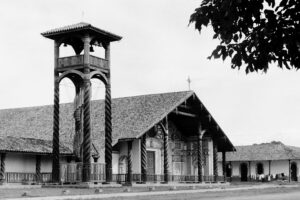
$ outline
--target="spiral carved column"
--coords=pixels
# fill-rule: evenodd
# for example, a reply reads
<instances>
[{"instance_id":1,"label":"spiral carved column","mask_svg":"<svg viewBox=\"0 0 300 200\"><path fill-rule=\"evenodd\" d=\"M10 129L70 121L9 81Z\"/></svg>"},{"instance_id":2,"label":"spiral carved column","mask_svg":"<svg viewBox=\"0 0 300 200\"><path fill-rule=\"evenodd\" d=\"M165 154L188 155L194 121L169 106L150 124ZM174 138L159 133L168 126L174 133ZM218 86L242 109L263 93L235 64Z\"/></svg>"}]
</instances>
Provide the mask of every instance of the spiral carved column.
<instances>
[{"instance_id":1,"label":"spiral carved column","mask_svg":"<svg viewBox=\"0 0 300 200\"><path fill-rule=\"evenodd\" d=\"M128 166L127 171L127 181L126 181L127 183L125 184L130 185L132 184L132 160L131 155L132 145L132 141L128 141L128 152L127 163L128 161L127 166Z\"/></svg>"},{"instance_id":2,"label":"spiral carved column","mask_svg":"<svg viewBox=\"0 0 300 200\"><path fill-rule=\"evenodd\" d=\"M56 79L55 81L54 86L54 102L53 121L53 145L52 172L52 181L55 182L59 182L60 164L59 157L60 153L59 146L59 121L60 123L59 116L59 83Z\"/></svg>"},{"instance_id":3,"label":"spiral carved column","mask_svg":"<svg viewBox=\"0 0 300 200\"><path fill-rule=\"evenodd\" d=\"M82 151L83 133L83 122L82 124L83 118L83 114L82 110L83 102L83 93L84 89L82 88L82 84L81 84L77 86L77 88L76 95L74 103L74 111L75 129L75 133L73 141L73 151L75 158L76 162L82 162Z\"/></svg>"},{"instance_id":4,"label":"spiral carved column","mask_svg":"<svg viewBox=\"0 0 300 200\"><path fill-rule=\"evenodd\" d=\"M198 182L202 183L203 180L202 167L203 169L202 162L203 153L202 148L202 140L201 125L199 126L198 135L198 142L197 140L198 145L196 146L198 146L197 150L198 164Z\"/></svg>"},{"instance_id":5,"label":"spiral carved column","mask_svg":"<svg viewBox=\"0 0 300 200\"><path fill-rule=\"evenodd\" d=\"M36 155L36 182L41 182L42 181L41 172L41 155Z\"/></svg>"},{"instance_id":6,"label":"spiral carved column","mask_svg":"<svg viewBox=\"0 0 300 200\"><path fill-rule=\"evenodd\" d=\"M141 139L141 168L142 182L144 182L144 184L147 180L147 168L146 170L147 164L147 159L146 142L146 134L144 134Z\"/></svg>"},{"instance_id":7,"label":"spiral carved column","mask_svg":"<svg viewBox=\"0 0 300 200\"><path fill-rule=\"evenodd\" d=\"M224 183L226 180L226 175L227 177L226 172L226 152L224 151L222 151L222 168L224 179Z\"/></svg>"},{"instance_id":8,"label":"spiral carved column","mask_svg":"<svg viewBox=\"0 0 300 200\"><path fill-rule=\"evenodd\" d=\"M112 178L112 120L111 101L111 89L110 82L109 80L106 86L105 99L105 153L106 173L106 182L111 182Z\"/></svg>"},{"instance_id":9,"label":"spiral carved column","mask_svg":"<svg viewBox=\"0 0 300 200\"><path fill-rule=\"evenodd\" d=\"M218 160L218 152L217 145L215 141L213 141L213 169L214 181L217 182L218 174L218 162L217 164Z\"/></svg>"},{"instance_id":10,"label":"spiral carved column","mask_svg":"<svg viewBox=\"0 0 300 200\"><path fill-rule=\"evenodd\" d=\"M85 182L89 182L91 177L91 129L91 122L90 109L91 89L91 83L89 79L85 79L84 82L84 103L83 107L84 119L84 125L83 148L83 166L82 181Z\"/></svg>"},{"instance_id":11,"label":"spiral carved column","mask_svg":"<svg viewBox=\"0 0 300 200\"><path fill-rule=\"evenodd\" d=\"M166 121L165 128L161 123L161 126L163 130L164 134L163 141L164 159L164 182L167 183L168 183L169 179L169 170L168 153L169 146L168 139L169 141L168 125L167 118Z\"/></svg>"},{"instance_id":12,"label":"spiral carved column","mask_svg":"<svg viewBox=\"0 0 300 200\"><path fill-rule=\"evenodd\" d=\"M1 159L0 172L0 183L3 183L5 180L5 163L6 153L2 153L1 155Z\"/></svg>"}]
</instances>

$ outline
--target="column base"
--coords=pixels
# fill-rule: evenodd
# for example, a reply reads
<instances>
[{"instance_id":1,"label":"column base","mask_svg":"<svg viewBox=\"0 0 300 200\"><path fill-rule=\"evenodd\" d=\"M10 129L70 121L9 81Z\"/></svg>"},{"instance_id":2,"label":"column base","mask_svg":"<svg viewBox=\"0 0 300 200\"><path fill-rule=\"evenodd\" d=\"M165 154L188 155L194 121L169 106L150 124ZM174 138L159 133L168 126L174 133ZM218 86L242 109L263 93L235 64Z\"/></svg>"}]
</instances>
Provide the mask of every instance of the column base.
<instances>
[{"instance_id":1,"label":"column base","mask_svg":"<svg viewBox=\"0 0 300 200\"><path fill-rule=\"evenodd\" d=\"M168 181L164 181L159 183L163 184L168 184L170 182Z\"/></svg>"},{"instance_id":2,"label":"column base","mask_svg":"<svg viewBox=\"0 0 300 200\"><path fill-rule=\"evenodd\" d=\"M0 185L5 185L6 183L5 179L1 179L0 181Z\"/></svg>"},{"instance_id":3,"label":"column base","mask_svg":"<svg viewBox=\"0 0 300 200\"><path fill-rule=\"evenodd\" d=\"M144 181L139 181L135 183L139 184L146 184L146 182Z\"/></svg>"},{"instance_id":4,"label":"column base","mask_svg":"<svg viewBox=\"0 0 300 200\"><path fill-rule=\"evenodd\" d=\"M127 182L121 185L125 186L132 186L132 182Z\"/></svg>"}]
</instances>

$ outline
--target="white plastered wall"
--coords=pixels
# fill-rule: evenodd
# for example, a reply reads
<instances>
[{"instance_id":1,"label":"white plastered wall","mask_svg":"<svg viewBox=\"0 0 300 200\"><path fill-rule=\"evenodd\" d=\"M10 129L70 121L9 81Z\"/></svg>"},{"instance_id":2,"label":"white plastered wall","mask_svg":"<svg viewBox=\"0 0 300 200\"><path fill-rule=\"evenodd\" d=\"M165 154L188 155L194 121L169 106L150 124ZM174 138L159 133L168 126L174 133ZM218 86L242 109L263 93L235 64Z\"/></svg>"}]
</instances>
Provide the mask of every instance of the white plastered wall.
<instances>
[{"instance_id":1,"label":"white plastered wall","mask_svg":"<svg viewBox=\"0 0 300 200\"><path fill-rule=\"evenodd\" d=\"M36 158L35 155L26 154L16 153L7 153L5 161L6 167L6 172L13 172L30 173L35 173Z\"/></svg>"},{"instance_id":2,"label":"white plastered wall","mask_svg":"<svg viewBox=\"0 0 300 200\"><path fill-rule=\"evenodd\" d=\"M114 174L118 174L119 166L119 152L113 152L112 155L112 173Z\"/></svg>"},{"instance_id":3,"label":"white plastered wall","mask_svg":"<svg viewBox=\"0 0 300 200\"><path fill-rule=\"evenodd\" d=\"M141 140L137 139L133 141L132 146L131 157L132 155L132 172L133 174L137 174L141 173L141 155L140 151L141 149L140 145L140 141Z\"/></svg>"},{"instance_id":4,"label":"white plastered wall","mask_svg":"<svg viewBox=\"0 0 300 200\"><path fill-rule=\"evenodd\" d=\"M208 172L209 174L207 175L213 175L213 143L212 139L208 139Z\"/></svg>"},{"instance_id":5,"label":"white plastered wall","mask_svg":"<svg viewBox=\"0 0 300 200\"><path fill-rule=\"evenodd\" d=\"M283 173L287 176L289 173L289 164L288 160L274 160L276 161L271 161L271 168L270 172L271 176L273 173L274 175ZM250 163L251 169L250 167L251 176L255 176L257 172L256 169L257 163L262 163L264 168L264 174L267 175L269 174L269 161L251 161ZM244 161L232 161L232 176L239 176L240 178L240 164L242 163L246 163L249 169L249 163L248 161L242 162ZM291 160L291 163L294 162L297 164L297 174L298 178L300 176L299 169L300 164L300 160ZM222 165L220 161L218 166L221 168L218 170L221 170ZM249 175L249 170L248 172Z\"/></svg>"}]
</instances>

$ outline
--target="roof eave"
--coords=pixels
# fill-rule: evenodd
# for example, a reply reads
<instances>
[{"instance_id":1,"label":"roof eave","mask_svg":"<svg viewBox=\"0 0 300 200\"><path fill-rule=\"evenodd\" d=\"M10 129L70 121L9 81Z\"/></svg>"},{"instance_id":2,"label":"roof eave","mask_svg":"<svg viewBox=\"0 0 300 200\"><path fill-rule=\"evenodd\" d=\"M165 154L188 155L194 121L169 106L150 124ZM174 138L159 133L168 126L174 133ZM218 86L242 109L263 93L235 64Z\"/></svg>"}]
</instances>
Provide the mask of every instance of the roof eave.
<instances>
[{"instance_id":1,"label":"roof eave","mask_svg":"<svg viewBox=\"0 0 300 200\"><path fill-rule=\"evenodd\" d=\"M61 31L56 31L50 32L52 31L48 31L41 33L41 35L47 38L55 40L57 36L58 36L71 33L83 31L92 31L97 32L95 33L99 35L97 36L106 37L104 38L111 42L116 41L118 41L122 39L122 37L118 35L105 31L90 25L91 26L86 26L81 28L65 30Z\"/></svg>"}]
</instances>

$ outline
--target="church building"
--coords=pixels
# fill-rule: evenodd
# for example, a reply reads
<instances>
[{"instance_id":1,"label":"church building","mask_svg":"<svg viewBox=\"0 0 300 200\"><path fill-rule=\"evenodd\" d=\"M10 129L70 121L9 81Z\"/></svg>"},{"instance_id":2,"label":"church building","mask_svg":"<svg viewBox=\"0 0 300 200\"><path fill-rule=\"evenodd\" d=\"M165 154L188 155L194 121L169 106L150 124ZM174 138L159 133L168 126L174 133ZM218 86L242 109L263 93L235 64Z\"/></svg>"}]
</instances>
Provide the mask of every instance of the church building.
<instances>
[{"instance_id":1,"label":"church building","mask_svg":"<svg viewBox=\"0 0 300 200\"><path fill-rule=\"evenodd\" d=\"M114 182L126 184L152 182L208 182L224 181L226 156L226 152L236 151L234 147L221 128L193 91L188 91L145 95L112 99L110 81L110 46L112 42L121 40L120 36L108 32L86 23L80 23L55 29L42 33L44 37L54 40L54 105L0 110L0 178L1 182L76 183L107 183ZM70 79L74 84L76 92L74 103L60 104L59 99L59 84L64 77ZM101 80L105 86L105 99L91 101L91 80L94 78ZM68 45L74 49L75 55L68 57L60 57L60 49ZM90 55L95 47L103 48L105 53L104 58ZM222 156L222 173L218 173L218 151Z\"/></svg>"}]
</instances>

